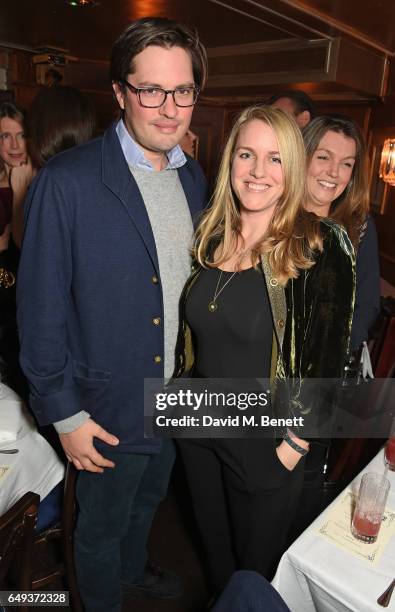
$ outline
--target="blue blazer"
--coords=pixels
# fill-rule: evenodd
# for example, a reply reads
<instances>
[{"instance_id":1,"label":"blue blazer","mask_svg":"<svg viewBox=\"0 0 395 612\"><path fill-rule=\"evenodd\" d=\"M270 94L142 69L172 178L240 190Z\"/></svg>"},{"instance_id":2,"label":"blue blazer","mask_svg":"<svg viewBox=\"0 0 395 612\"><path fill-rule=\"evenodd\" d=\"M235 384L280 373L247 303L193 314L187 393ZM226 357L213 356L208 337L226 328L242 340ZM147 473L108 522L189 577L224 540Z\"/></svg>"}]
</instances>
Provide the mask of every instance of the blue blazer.
<instances>
[{"instance_id":1,"label":"blue blazer","mask_svg":"<svg viewBox=\"0 0 395 612\"><path fill-rule=\"evenodd\" d=\"M153 317L163 317L163 303L157 254L153 234L143 199L127 165L113 125L103 137L63 153L50 160L31 186L26 204L26 224L18 278L18 321L21 344L21 364L30 384L32 409L41 425L62 420L84 409L102 426L120 439L119 452L158 452L160 445L158 440L143 439L143 404L144 378L163 377L163 360L158 364L154 358L164 354L163 326L153 325ZM188 157L187 162L178 172L193 219L205 205L206 182L200 166ZM97 445L103 449L105 445L98 441Z\"/></svg>"}]
</instances>

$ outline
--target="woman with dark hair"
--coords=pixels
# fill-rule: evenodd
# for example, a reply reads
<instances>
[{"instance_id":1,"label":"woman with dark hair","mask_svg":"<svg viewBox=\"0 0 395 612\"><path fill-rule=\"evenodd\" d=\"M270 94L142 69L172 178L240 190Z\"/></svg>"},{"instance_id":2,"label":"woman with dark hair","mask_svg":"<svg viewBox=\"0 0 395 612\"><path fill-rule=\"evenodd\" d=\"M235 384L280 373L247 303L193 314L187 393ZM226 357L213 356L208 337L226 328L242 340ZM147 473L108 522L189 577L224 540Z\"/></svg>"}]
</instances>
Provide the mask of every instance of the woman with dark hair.
<instances>
[{"instance_id":1,"label":"woman with dark hair","mask_svg":"<svg viewBox=\"0 0 395 612\"><path fill-rule=\"evenodd\" d=\"M69 86L59 86L41 90L34 100L28 115L28 119L30 142L30 151L33 162L37 167L41 167L54 155L69 148L82 144L94 137L96 129L96 118L94 108L90 100L81 91Z\"/></svg>"},{"instance_id":2,"label":"woman with dark hair","mask_svg":"<svg viewBox=\"0 0 395 612\"><path fill-rule=\"evenodd\" d=\"M363 341L367 341L369 329L378 315L380 301L378 252L377 239L374 223L369 214L369 199L367 161L365 142L360 130L353 120L345 116L334 114L314 118L303 132L307 158L307 201L306 208L320 217L329 217L345 228L356 251L356 295L350 347L352 351L357 349Z\"/></svg>"},{"instance_id":3,"label":"woman with dark hair","mask_svg":"<svg viewBox=\"0 0 395 612\"><path fill-rule=\"evenodd\" d=\"M3 102L0 106L0 308L1 312L0 323L0 370L2 382L6 382L25 398L27 391L18 361L19 346L17 334L16 319L15 285L19 254L14 230L15 218L15 207L17 196L13 183L13 176L18 173L31 177L32 169L27 157L25 130L25 113L12 102Z\"/></svg>"},{"instance_id":4,"label":"woman with dark hair","mask_svg":"<svg viewBox=\"0 0 395 612\"><path fill-rule=\"evenodd\" d=\"M359 127L348 116L334 114L316 117L302 130L307 156L307 198L305 208L321 218L331 218L345 228L356 252L356 285L355 302L350 341L350 349L356 356L349 358L358 366L361 356L357 350L368 337L368 333L379 312L380 299L378 251L377 238L374 223L368 213L369 207L368 174L365 142ZM312 442L306 462L303 493L295 522L294 538L298 536L322 510L323 498L324 467L329 447L330 439Z\"/></svg>"},{"instance_id":5,"label":"woman with dark hair","mask_svg":"<svg viewBox=\"0 0 395 612\"><path fill-rule=\"evenodd\" d=\"M11 228L13 201L13 191L11 185L11 175L13 168L21 166L27 163L27 155L25 133L25 115L24 111L11 102L3 102L0 106L0 234L7 233L7 238L5 247L7 248L9 235Z\"/></svg>"}]
</instances>

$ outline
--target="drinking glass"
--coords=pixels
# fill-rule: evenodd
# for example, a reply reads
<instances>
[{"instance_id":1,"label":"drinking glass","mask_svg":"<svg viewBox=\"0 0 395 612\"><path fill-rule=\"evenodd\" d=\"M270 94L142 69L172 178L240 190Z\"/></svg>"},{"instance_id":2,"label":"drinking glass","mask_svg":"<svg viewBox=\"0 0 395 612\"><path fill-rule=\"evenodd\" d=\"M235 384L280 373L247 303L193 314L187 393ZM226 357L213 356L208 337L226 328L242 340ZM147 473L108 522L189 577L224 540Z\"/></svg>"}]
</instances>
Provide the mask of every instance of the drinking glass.
<instances>
[{"instance_id":1,"label":"drinking glass","mask_svg":"<svg viewBox=\"0 0 395 612\"><path fill-rule=\"evenodd\" d=\"M374 543L377 539L382 520L386 502L391 483L382 474L370 473L366 473L362 477L353 518L351 530L353 535L366 543Z\"/></svg>"}]
</instances>

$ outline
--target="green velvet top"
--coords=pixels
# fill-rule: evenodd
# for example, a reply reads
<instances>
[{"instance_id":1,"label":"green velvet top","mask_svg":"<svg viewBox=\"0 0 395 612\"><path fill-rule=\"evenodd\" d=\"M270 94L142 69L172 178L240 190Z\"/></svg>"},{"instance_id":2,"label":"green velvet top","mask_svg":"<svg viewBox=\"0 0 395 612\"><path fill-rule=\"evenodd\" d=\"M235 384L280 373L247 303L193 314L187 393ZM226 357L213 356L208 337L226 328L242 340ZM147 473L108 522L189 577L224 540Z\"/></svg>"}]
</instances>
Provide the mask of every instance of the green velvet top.
<instances>
[{"instance_id":1,"label":"green velvet top","mask_svg":"<svg viewBox=\"0 0 395 612\"><path fill-rule=\"evenodd\" d=\"M308 270L302 270L297 279L290 279L284 290L273 276L266 259L262 256L261 267L266 283L274 322L272 352L271 380L274 388L279 380L287 380L292 392L284 407L284 401L274 408L277 416L290 415L310 415L311 422L315 424L332 405L333 379L340 379L349 345L355 293L355 257L352 244L344 230L332 220L322 219L321 226L323 241L323 251L314 253L315 265ZM201 267L195 263L192 268L192 273L184 288L180 302L180 326L176 350L176 365L173 377L186 377L193 371L194 359L193 337L185 318L185 305L189 290L199 275ZM317 391L312 392L306 379L326 379L332 379L327 388L321 386L319 394L319 412L317 408Z\"/></svg>"}]
</instances>

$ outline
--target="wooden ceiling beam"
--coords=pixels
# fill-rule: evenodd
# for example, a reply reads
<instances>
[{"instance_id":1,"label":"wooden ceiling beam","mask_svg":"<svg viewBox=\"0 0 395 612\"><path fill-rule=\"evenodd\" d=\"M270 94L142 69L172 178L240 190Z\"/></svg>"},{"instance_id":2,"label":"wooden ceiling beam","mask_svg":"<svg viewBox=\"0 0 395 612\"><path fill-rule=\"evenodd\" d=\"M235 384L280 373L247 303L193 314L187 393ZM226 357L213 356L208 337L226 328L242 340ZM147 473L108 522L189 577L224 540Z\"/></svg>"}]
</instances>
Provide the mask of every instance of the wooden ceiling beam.
<instances>
[{"instance_id":1,"label":"wooden ceiling beam","mask_svg":"<svg viewBox=\"0 0 395 612\"><path fill-rule=\"evenodd\" d=\"M209 96L211 90L233 91L251 87L280 84L289 82L298 83L308 82L313 83L330 82L373 96L385 96L388 71L388 61L373 51L355 44L347 39L336 38L329 40L325 39L315 40L289 39L213 48L208 48L209 68L209 77L206 90Z\"/></svg>"}]
</instances>

